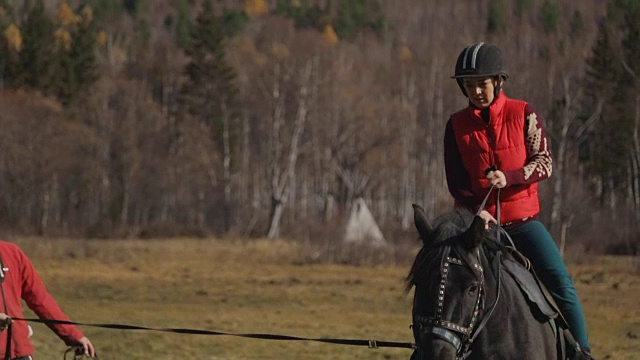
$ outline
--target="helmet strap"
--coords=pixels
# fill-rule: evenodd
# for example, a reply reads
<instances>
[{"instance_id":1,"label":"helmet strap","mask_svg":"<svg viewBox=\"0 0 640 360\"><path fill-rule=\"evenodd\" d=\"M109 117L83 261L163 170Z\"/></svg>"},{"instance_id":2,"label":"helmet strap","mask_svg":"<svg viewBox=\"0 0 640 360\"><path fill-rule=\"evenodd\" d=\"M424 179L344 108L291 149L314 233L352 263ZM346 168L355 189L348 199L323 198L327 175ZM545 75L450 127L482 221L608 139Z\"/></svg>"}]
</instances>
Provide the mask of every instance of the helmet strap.
<instances>
[{"instance_id":1,"label":"helmet strap","mask_svg":"<svg viewBox=\"0 0 640 360\"><path fill-rule=\"evenodd\" d=\"M504 81L503 77L502 75L498 75L497 77L496 75L496 81L497 79L496 85L494 89L494 102L499 95L502 88L502 84Z\"/></svg>"},{"instance_id":2,"label":"helmet strap","mask_svg":"<svg viewBox=\"0 0 640 360\"><path fill-rule=\"evenodd\" d=\"M468 97L468 95L464 87L462 79L458 78L457 77L456 81L462 92L465 97Z\"/></svg>"}]
</instances>

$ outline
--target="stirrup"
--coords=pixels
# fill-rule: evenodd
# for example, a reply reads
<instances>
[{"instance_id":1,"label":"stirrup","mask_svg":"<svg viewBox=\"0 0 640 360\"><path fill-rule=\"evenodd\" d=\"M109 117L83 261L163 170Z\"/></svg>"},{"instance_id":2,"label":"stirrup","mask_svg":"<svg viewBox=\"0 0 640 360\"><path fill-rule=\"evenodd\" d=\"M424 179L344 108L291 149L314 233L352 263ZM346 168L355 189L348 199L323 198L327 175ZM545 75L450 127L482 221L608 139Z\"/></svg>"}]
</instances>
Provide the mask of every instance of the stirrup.
<instances>
[{"instance_id":1,"label":"stirrup","mask_svg":"<svg viewBox=\"0 0 640 360\"><path fill-rule=\"evenodd\" d=\"M571 355L567 354L569 360L595 360L591 354L590 350L583 348L581 348L579 344L576 344L576 346L572 348L575 354Z\"/></svg>"},{"instance_id":2,"label":"stirrup","mask_svg":"<svg viewBox=\"0 0 640 360\"><path fill-rule=\"evenodd\" d=\"M580 348L579 351L580 356L579 359L582 360L595 360L588 349L582 348Z\"/></svg>"}]
</instances>

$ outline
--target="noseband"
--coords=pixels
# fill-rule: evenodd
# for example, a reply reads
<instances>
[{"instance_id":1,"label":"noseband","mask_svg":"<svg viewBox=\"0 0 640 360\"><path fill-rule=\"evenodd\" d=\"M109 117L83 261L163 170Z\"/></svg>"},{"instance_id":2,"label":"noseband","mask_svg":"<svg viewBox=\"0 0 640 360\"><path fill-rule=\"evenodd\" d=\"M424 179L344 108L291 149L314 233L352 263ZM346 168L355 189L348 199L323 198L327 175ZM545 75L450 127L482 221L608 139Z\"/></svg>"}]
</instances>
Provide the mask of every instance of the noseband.
<instances>
[{"instance_id":1,"label":"noseband","mask_svg":"<svg viewBox=\"0 0 640 360\"><path fill-rule=\"evenodd\" d=\"M472 344L491 316L498 302L500 291L500 251L494 260L497 267L496 275L497 279L496 300L488 310L482 314L480 323L476 326L480 315L484 308L486 298L485 283L485 273L483 267L479 262L468 265L463 261L455 256L451 255L451 246L447 245L444 252L441 268L441 277L438 292L437 307L435 316L426 316L414 314L414 324L418 325L421 333L431 334L448 342L456 349L456 360L462 360L467 358L471 353L469 350ZM450 271L452 266L468 266L473 268L479 284L479 288L474 307L471 319L467 324L459 324L442 318L443 314L446 285ZM477 257L480 258L478 249Z\"/></svg>"}]
</instances>

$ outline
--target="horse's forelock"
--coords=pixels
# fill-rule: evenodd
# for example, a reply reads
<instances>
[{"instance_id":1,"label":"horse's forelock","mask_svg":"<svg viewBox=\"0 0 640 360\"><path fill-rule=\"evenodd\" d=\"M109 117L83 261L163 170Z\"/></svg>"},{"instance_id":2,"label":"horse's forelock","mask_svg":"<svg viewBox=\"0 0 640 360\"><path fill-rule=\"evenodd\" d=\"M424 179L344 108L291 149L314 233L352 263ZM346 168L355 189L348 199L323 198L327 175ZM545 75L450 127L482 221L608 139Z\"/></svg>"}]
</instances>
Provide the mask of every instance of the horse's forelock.
<instances>
[{"instance_id":1,"label":"horse's forelock","mask_svg":"<svg viewBox=\"0 0 640 360\"><path fill-rule=\"evenodd\" d=\"M441 263L443 248L431 246L461 234L469 227L473 219L473 214L468 211L462 210L453 210L453 211L445 213L436 218L432 223L429 239L425 239L425 245L417 255L410 271L407 277L407 290L409 290L421 276L424 276L429 269L439 267Z\"/></svg>"},{"instance_id":2,"label":"horse's forelock","mask_svg":"<svg viewBox=\"0 0 640 360\"><path fill-rule=\"evenodd\" d=\"M432 223L432 230L430 233L430 237L425 243L430 245L425 245L416 257L413 265L407 279L407 287L409 288L414 285L416 280L429 269L440 265L442 256L442 248L428 246L434 245L460 235L464 233L470 227L473 222L475 215L468 210L456 209L455 210L445 213L437 217ZM491 233L483 234L484 238L495 238L492 231Z\"/></svg>"},{"instance_id":3,"label":"horse's forelock","mask_svg":"<svg viewBox=\"0 0 640 360\"><path fill-rule=\"evenodd\" d=\"M432 239L430 239L434 244L448 239L452 237L457 236L465 232L470 226L473 220L474 216L472 213L466 210L457 209L452 211L451 211L444 214L435 219L433 224Z\"/></svg>"}]
</instances>

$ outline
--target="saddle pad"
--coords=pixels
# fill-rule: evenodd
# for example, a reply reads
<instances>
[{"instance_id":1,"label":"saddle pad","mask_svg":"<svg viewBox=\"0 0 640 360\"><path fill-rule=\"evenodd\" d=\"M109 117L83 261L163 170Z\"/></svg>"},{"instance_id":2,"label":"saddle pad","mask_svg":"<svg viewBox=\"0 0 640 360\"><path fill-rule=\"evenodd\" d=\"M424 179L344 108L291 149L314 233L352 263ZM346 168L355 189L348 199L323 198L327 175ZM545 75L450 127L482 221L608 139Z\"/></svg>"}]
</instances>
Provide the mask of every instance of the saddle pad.
<instances>
[{"instance_id":1,"label":"saddle pad","mask_svg":"<svg viewBox=\"0 0 640 360\"><path fill-rule=\"evenodd\" d=\"M521 289L532 303L534 303L543 314L551 319L555 319L559 314L549 302L543 293L534 275L521 264L509 256L505 256L502 260L503 265L516 281L519 285Z\"/></svg>"}]
</instances>

